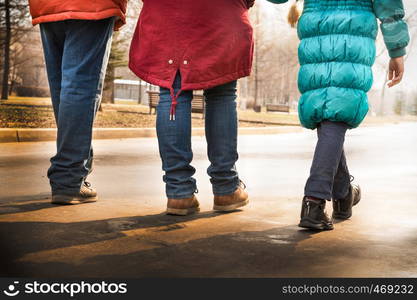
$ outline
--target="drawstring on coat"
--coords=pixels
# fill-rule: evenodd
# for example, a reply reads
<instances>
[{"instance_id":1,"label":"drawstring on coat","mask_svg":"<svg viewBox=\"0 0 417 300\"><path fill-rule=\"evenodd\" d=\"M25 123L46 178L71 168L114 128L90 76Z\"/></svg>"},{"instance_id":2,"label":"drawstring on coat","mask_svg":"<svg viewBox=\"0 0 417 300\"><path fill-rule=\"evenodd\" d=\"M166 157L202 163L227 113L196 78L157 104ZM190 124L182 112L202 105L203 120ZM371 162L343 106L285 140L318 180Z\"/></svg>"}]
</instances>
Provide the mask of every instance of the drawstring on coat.
<instances>
[{"instance_id":1,"label":"drawstring on coat","mask_svg":"<svg viewBox=\"0 0 417 300\"><path fill-rule=\"evenodd\" d=\"M170 119L171 121L175 121L176 115L176 107L178 103L177 101L180 94L181 94L182 90L181 88L176 95L173 87L170 88L171 102L170 115Z\"/></svg>"}]
</instances>

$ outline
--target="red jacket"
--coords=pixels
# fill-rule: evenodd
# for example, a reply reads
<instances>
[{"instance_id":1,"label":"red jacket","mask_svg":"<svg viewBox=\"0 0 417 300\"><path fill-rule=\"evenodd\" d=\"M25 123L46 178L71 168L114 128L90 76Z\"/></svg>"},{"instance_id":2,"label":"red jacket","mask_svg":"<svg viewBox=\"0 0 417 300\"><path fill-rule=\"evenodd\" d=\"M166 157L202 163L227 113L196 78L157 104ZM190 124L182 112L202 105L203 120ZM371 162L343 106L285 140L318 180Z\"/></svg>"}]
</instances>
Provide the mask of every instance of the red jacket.
<instances>
[{"instance_id":1,"label":"red jacket","mask_svg":"<svg viewBox=\"0 0 417 300\"><path fill-rule=\"evenodd\" d=\"M30 10L32 17L32 24L35 25L41 23L48 22L61 21L69 19L73 19L96 20L108 18L114 16L118 17L115 28L117 29L125 23L125 17L127 2L127 0L99 0L95 1L85 0L68 0L64 1L60 0L29 0Z\"/></svg>"},{"instance_id":2,"label":"red jacket","mask_svg":"<svg viewBox=\"0 0 417 300\"><path fill-rule=\"evenodd\" d=\"M143 0L143 6L131 44L129 67L138 77L152 84L171 89L173 101L173 112L175 111L176 99L178 95L173 95L172 85L178 70L181 74L182 81L181 85L182 90L208 89L249 75L251 70L253 51L253 45L252 28L249 21L248 12L249 7L253 5L254 0Z\"/></svg>"}]
</instances>

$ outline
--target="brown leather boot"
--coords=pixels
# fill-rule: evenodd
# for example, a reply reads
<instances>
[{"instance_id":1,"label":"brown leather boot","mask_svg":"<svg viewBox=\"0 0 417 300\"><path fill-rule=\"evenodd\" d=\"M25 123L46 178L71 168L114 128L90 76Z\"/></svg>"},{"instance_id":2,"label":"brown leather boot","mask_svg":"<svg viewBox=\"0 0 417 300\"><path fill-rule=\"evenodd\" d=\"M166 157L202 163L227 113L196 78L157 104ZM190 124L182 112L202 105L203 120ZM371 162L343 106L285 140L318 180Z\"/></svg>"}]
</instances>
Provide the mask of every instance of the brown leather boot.
<instances>
[{"instance_id":1,"label":"brown leather boot","mask_svg":"<svg viewBox=\"0 0 417 300\"><path fill-rule=\"evenodd\" d=\"M247 192L243 189L245 188L240 186L235 190L235 192L229 195L219 196L214 196L214 206L213 208L214 210L226 212L235 210L240 207L247 205L249 201Z\"/></svg>"},{"instance_id":2,"label":"brown leather boot","mask_svg":"<svg viewBox=\"0 0 417 300\"><path fill-rule=\"evenodd\" d=\"M166 214L185 216L200 211L199 204L199 203L195 195L191 196L193 197L188 198L178 199L174 199L168 198L168 200Z\"/></svg>"}]
</instances>

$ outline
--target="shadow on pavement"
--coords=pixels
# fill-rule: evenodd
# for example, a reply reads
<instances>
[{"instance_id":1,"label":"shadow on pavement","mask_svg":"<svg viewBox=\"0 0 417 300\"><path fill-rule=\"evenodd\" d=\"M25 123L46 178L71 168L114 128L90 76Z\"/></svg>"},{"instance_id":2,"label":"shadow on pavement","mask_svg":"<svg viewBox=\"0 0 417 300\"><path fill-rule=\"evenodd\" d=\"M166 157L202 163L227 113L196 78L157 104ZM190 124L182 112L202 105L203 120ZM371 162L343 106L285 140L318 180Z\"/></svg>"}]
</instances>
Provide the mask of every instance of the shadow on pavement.
<instances>
[{"instance_id":1,"label":"shadow on pavement","mask_svg":"<svg viewBox=\"0 0 417 300\"><path fill-rule=\"evenodd\" d=\"M167 215L164 213L152 215L125 217L101 220L67 223L45 222L0 222L0 266L5 265L29 253L47 250L87 244L124 237L125 235L122 231L144 228L155 227L160 227L160 231L169 231L182 228L185 225L179 225L193 220L205 218L214 218L223 215L212 211L182 217ZM9 268L3 268L0 271L0 276L3 276L2 271ZM42 204L51 205L43 202L38 204L39 208Z\"/></svg>"},{"instance_id":2,"label":"shadow on pavement","mask_svg":"<svg viewBox=\"0 0 417 300\"><path fill-rule=\"evenodd\" d=\"M285 277L295 270L300 273L291 275L303 276L303 268L298 266L302 263L297 257L296 247L299 242L308 239L315 233L307 230L300 230L295 226L285 226L262 231L251 231L223 234L172 244L161 243L157 247L126 254L97 255L89 257L80 263L64 262L54 262L38 263L34 261L16 263L6 276L35 276L61 278L79 277L82 273L82 277L113 278L142 278L195 277ZM162 221L159 214L155 216L144 216L147 218ZM172 220L162 222L166 224L173 224ZM94 234L91 234L90 240L94 240ZM216 215L207 213L205 217ZM93 231L97 234L97 226ZM123 247L122 242L117 247ZM33 238L28 246L34 242Z\"/></svg>"},{"instance_id":3,"label":"shadow on pavement","mask_svg":"<svg viewBox=\"0 0 417 300\"><path fill-rule=\"evenodd\" d=\"M33 211L47 208L54 207L50 202L50 193L42 193L34 195L17 196L5 197L0 197L0 215Z\"/></svg>"}]
</instances>

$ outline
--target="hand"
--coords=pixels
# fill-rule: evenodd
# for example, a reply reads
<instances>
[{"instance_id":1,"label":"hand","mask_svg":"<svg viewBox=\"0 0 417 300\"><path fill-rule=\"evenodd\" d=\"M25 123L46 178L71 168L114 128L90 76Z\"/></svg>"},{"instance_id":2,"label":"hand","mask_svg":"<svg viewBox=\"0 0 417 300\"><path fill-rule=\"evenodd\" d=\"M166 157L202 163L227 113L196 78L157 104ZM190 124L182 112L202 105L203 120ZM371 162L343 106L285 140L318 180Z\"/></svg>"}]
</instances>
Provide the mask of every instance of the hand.
<instances>
[{"instance_id":1,"label":"hand","mask_svg":"<svg viewBox=\"0 0 417 300\"><path fill-rule=\"evenodd\" d=\"M388 87L390 88L400 83L403 77L404 71L404 57L398 57L396 58L391 58L390 62L389 63L389 73L388 80L389 78Z\"/></svg>"}]
</instances>

